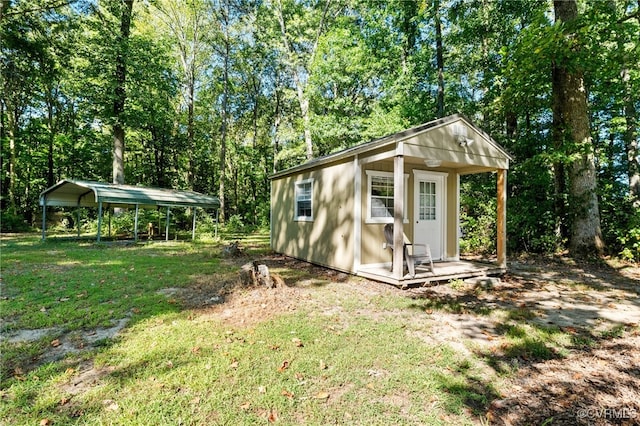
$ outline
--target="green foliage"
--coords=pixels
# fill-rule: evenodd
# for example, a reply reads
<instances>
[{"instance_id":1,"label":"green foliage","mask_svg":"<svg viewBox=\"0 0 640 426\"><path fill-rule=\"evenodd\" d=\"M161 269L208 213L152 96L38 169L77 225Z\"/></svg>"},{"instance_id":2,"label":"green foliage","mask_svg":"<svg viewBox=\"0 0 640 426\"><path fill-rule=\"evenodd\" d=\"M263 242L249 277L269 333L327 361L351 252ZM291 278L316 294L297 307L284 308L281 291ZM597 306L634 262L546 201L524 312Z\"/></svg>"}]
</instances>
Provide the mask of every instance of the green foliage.
<instances>
[{"instance_id":1,"label":"green foliage","mask_svg":"<svg viewBox=\"0 0 640 426\"><path fill-rule=\"evenodd\" d=\"M480 178L473 176L461 182L461 203L460 224L461 230L460 249L462 253L471 254L490 254L495 253L496 248L495 244L496 234L496 207L495 188L489 192L487 179Z\"/></svg>"},{"instance_id":2,"label":"green foliage","mask_svg":"<svg viewBox=\"0 0 640 426\"><path fill-rule=\"evenodd\" d=\"M562 249L576 209L569 198L570 183L555 189L554 165L570 165L572 147L554 141L552 63L584 72L598 175L601 228L609 253L637 260L637 210L627 201L629 174L638 169L631 147L637 142L640 80L640 52L636 46L640 27L633 4L622 2L582 2L578 21L567 23L554 22L547 2L409 2L400 0L308 3L295 1L214 3L169 1L135 2L131 34L125 46L118 37L121 1L58 3L26 0L6 2L0 27L2 141L1 227L5 232L39 224L39 192L63 178L111 181L115 63L119 52L127 52L126 108L119 118L126 129L125 172L127 183L193 190L225 196L224 217L232 217L232 227L269 227L269 174L306 162L305 129L310 131L315 155L326 154L436 118L440 84L444 87L445 113L463 112L504 146L515 159L508 174L508 251L553 252ZM463 252L494 252L494 181L482 178L462 191ZM131 214L112 218L114 232L131 232ZM85 231L96 231L95 212L81 219ZM174 224L178 230L188 229L188 217L177 211ZM437 43L443 43L443 74L438 73ZM158 223L158 214L143 221ZM308 100L308 122L302 114ZM438 41L436 22L443 27ZM201 225L214 232L210 222Z\"/></svg>"},{"instance_id":3,"label":"green foliage","mask_svg":"<svg viewBox=\"0 0 640 426\"><path fill-rule=\"evenodd\" d=\"M0 231L5 232L24 232L29 230L30 226L24 220L23 216L17 214L11 211L4 211L4 210L0 212Z\"/></svg>"}]
</instances>

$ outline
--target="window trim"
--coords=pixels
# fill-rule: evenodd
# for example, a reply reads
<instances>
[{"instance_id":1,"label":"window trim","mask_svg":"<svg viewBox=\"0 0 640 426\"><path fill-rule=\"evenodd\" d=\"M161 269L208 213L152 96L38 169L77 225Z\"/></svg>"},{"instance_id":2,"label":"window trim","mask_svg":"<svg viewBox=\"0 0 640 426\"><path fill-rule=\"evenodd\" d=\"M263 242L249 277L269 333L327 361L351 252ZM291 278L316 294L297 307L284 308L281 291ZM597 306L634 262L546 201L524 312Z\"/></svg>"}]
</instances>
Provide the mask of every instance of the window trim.
<instances>
[{"instance_id":1,"label":"window trim","mask_svg":"<svg viewBox=\"0 0 640 426\"><path fill-rule=\"evenodd\" d=\"M366 218L365 223L370 224L380 224L393 223L394 219L393 217L371 217L371 208L372 202L371 198L372 182L373 177L389 177L393 179L395 173L375 170L365 170L367 177L367 191L366 198L367 196L366 209ZM403 198L404 202L404 223L408 223L408 187L409 173L404 173L404 194Z\"/></svg>"},{"instance_id":2,"label":"window trim","mask_svg":"<svg viewBox=\"0 0 640 426\"><path fill-rule=\"evenodd\" d=\"M305 222L313 222L314 220L313 209L314 205L313 200L314 184L315 178L309 178L302 180L296 181L294 184L294 221ZM310 200L309 198L311 214L310 216L299 216L298 214L299 210L298 205L299 201L308 201L306 200L299 200L299 188L307 184L310 184Z\"/></svg>"}]
</instances>

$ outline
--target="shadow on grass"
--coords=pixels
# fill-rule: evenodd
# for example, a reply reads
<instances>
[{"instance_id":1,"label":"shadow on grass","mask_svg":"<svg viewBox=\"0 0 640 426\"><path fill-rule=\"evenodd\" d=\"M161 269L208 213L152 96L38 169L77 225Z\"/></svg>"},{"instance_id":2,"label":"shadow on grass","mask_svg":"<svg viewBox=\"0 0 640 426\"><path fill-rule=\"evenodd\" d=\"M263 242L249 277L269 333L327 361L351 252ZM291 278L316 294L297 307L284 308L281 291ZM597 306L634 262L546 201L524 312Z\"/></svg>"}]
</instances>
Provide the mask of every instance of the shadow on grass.
<instances>
[{"instance_id":1,"label":"shadow on grass","mask_svg":"<svg viewBox=\"0 0 640 426\"><path fill-rule=\"evenodd\" d=\"M412 293L411 310L437 310L461 318L473 315L483 324L492 323L491 335L498 337L492 344L474 348L472 352L499 376L508 379L506 394L490 393L487 399L466 400L466 405L476 413L485 412L490 424L505 425L557 424L563 425L588 424L637 424L640 414L639 396L640 382L640 339L637 326L623 317L617 320L610 315L616 303L602 303L600 298L619 290L638 293L638 280L621 275L619 268L613 268L602 262L573 261L568 258L534 263L507 274L501 285L494 289L467 288L463 291L441 291L431 288ZM494 389L489 381L470 379L461 388L478 386L482 389ZM626 294L622 301L629 306L638 306L638 299ZM559 294L545 290L546 283L552 284ZM500 310L500 316L485 319L495 310Z\"/></svg>"}]
</instances>

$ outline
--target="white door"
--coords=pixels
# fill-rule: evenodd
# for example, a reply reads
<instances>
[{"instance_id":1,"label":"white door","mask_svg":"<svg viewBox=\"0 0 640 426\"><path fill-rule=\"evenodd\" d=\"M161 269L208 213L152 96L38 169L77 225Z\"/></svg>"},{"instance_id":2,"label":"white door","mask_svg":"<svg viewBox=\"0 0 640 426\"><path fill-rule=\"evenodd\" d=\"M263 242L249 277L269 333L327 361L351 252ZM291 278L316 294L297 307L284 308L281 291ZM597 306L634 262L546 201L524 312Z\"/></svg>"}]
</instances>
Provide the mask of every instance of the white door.
<instances>
[{"instance_id":1,"label":"white door","mask_svg":"<svg viewBox=\"0 0 640 426\"><path fill-rule=\"evenodd\" d=\"M429 244L433 260L443 259L444 253L444 228L446 223L444 215L444 205L445 199L444 194L446 174L438 174L420 171L415 171L414 222L414 243L419 244Z\"/></svg>"}]
</instances>

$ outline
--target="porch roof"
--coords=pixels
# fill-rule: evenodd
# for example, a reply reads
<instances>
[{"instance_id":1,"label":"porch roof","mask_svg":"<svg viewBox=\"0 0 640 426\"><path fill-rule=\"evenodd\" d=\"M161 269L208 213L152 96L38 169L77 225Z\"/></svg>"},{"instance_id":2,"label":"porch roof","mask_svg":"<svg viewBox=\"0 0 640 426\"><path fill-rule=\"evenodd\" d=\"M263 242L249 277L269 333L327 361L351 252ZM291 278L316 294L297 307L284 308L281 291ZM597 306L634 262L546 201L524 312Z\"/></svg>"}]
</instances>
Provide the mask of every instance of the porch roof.
<instances>
[{"instance_id":1,"label":"porch roof","mask_svg":"<svg viewBox=\"0 0 640 426\"><path fill-rule=\"evenodd\" d=\"M449 116L431 121L396 133L331 154L313 159L301 165L290 168L273 174L270 178L275 179L310 169L358 155L363 154L389 146L392 146L399 142L403 141L436 128L450 124L461 120L470 128L477 132L487 144L498 152L500 156L507 160L514 160L494 139L481 129L473 124L472 121L462 114L454 114Z\"/></svg>"}]
</instances>

